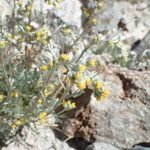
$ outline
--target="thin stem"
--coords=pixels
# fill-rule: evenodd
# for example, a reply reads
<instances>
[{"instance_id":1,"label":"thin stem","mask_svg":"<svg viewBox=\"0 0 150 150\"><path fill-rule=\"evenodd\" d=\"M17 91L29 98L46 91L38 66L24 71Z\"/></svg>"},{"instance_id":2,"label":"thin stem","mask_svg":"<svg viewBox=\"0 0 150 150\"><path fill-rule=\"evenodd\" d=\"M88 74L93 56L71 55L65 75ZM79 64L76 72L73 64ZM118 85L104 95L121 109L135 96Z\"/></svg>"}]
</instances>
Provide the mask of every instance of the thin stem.
<instances>
[{"instance_id":1,"label":"thin stem","mask_svg":"<svg viewBox=\"0 0 150 150\"><path fill-rule=\"evenodd\" d=\"M75 62L76 63L79 61L84 54L89 48L93 46L93 42L92 44L88 44L90 45L88 46L83 50L81 54Z\"/></svg>"},{"instance_id":2,"label":"thin stem","mask_svg":"<svg viewBox=\"0 0 150 150\"><path fill-rule=\"evenodd\" d=\"M14 0L13 2L13 6L12 19L12 34L14 37L15 31L15 17L16 5L16 1Z\"/></svg>"},{"instance_id":3,"label":"thin stem","mask_svg":"<svg viewBox=\"0 0 150 150\"><path fill-rule=\"evenodd\" d=\"M10 85L9 78L7 72L5 68L4 59L4 55L2 51L2 65L3 71L4 73L8 84Z\"/></svg>"}]
</instances>

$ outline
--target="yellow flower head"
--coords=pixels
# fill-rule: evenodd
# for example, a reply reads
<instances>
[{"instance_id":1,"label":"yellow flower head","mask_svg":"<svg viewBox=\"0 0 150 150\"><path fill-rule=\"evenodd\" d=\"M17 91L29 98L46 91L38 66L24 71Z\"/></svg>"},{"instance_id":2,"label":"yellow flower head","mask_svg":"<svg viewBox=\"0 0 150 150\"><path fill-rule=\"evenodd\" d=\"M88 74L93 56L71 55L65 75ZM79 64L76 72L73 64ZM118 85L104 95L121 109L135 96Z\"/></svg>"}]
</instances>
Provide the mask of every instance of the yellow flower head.
<instances>
[{"instance_id":1,"label":"yellow flower head","mask_svg":"<svg viewBox=\"0 0 150 150\"><path fill-rule=\"evenodd\" d=\"M99 89L103 87L103 86L102 82L96 81L93 83L93 86L97 89Z\"/></svg>"},{"instance_id":2,"label":"yellow flower head","mask_svg":"<svg viewBox=\"0 0 150 150\"><path fill-rule=\"evenodd\" d=\"M109 90L107 89L108 90L103 90L101 94L97 96L96 95L97 100L102 100L106 98L109 94Z\"/></svg>"},{"instance_id":3,"label":"yellow flower head","mask_svg":"<svg viewBox=\"0 0 150 150\"><path fill-rule=\"evenodd\" d=\"M12 125L11 123L11 128L14 129L18 128L17 127L17 125L13 123Z\"/></svg>"},{"instance_id":4,"label":"yellow flower head","mask_svg":"<svg viewBox=\"0 0 150 150\"><path fill-rule=\"evenodd\" d=\"M74 102L70 104L70 108L72 109L77 107L76 106L75 102Z\"/></svg>"},{"instance_id":5,"label":"yellow flower head","mask_svg":"<svg viewBox=\"0 0 150 150\"><path fill-rule=\"evenodd\" d=\"M59 8L59 3L63 0L57 0L51 1L53 0L48 0L47 3L48 5L56 8Z\"/></svg>"},{"instance_id":6,"label":"yellow flower head","mask_svg":"<svg viewBox=\"0 0 150 150\"><path fill-rule=\"evenodd\" d=\"M49 94L48 89L45 89L43 95L44 93L44 95L46 98Z\"/></svg>"},{"instance_id":7,"label":"yellow flower head","mask_svg":"<svg viewBox=\"0 0 150 150\"><path fill-rule=\"evenodd\" d=\"M88 77L86 79L86 85L89 85L91 83L91 79L92 78Z\"/></svg>"},{"instance_id":8,"label":"yellow flower head","mask_svg":"<svg viewBox=\"0 0 150 150\"><path fill-rule=\"evenodd\" d=\"M0 48L4 48L6 44L6 41L2 40L0 40Z\"/></svg>"},{"instance_id":9,"label":"yellow flower head","mask_svg":"<svg viewBox=\"0 0 150 150\"><path fill-rule=\"evenodd\" d=\"M97 21L97 20L98 19L94 18L90 20L90 22L92 25L96 25Z\"/></svg>"},{"instance_id":10,"label":"yellow flower head","mask_svg":"<svg viewBox=\"0 0 150 150\"><path fill-rule=\"evenodd\" d=\"M37 41L40 41L41 39L40 35L39 37L38 35L36 38Z\"/></svg>"},{"instance_id":11,"label":"yellow flower head","mask_svg":"<svg viewBox=\"0 0 150 150\"><path fill-rule=\"evenodd\" d=\"M11 94L11 95L13 98L17 98L19 95L17 91L13 91Z\"/></svg>"},{"instance_id":12,"label":"yellow flower head","mask_svg":"<svg viewBox=\"0 0 150 150\"><path fill-rule=\"evenodd\" d=\"M86 83L84 82L78 82L77 85L78 88L82 90L86 89Z\"/></svg>"},{"instance_id":13,"label":"yellow flower head","mask_svg":"<svg viewBox=\"0 0 150 150\"><path fill-rule=\"evenodd\" d=\"M29 11L32 9L30 5L29 5L25 8Z\"/></svg>"},{"instance_id":14,"label":"yellow flower head","mask_svg":"<svg viewBox=\"0 0 150 150\"><path fill-rule=\"evenodd\" d=\"M45 112L41 112L38 116L39 121L37 123L41 124L45 124L47 122L48 118L47 117L47 113Z\"/></svg>"},{"instance_id":15,"label":"yellow flower head","mask_svg":"<svg viewBox=\"0 0 150 150\"><path fill-rule=\"evenodd\" d=\"M66 34L66 35L71 33L71 29L70 29L66 27L65 26L62 30L63 33Z\"/></svg>"},{"instance_id":16,"label":"yellow flower head","mask_svg":"<svg viewBox=\"0 0 150 150\"><path fill-rule=\"evenodd\" d=\"M90 67L94 67L96 65L96 61L93 59L89 60L87 63Z\"/></svg>"},{"instance_id":17,"label":"yellow flower head","mask_svg":"<svg viewBox=\"0 0 150 150\"><path fill-rule=\"evenodd\" d=\"M24 28L29 32L31 31L31 26L28 25Z\"/></svg>"},{"instance_id":18,"label":"yellow flower head","mask_svg":"<svg viewBox=\"0 0 150 150\"><path fill-rule=\"evenodd\" d=\"M26 121L24 118L19 118L21 119L15 119L11 125L12 128L14 129L24 124Z\"/></svg>"},{"instance_id":19,"label":"yellow flower head","mask_svg":"<svg viewBox=\"0 0 150 150\"><path fill-rule=\"evenodd\" d=\"M65 100L64 101L63 99L62 104L64 108L68 108L71 109L76 108L76 104L73 102Z\"/></svg>"},{"instance_id":20,"label":"yellow flower head","mask_svg":"<svg viewBox=\"0 0 150 150\"><path fill-rule=\"evenodd\" d=\"M62 53L59 58L61 61L65 62L69 60L69 55L68 55L64 53Z\"/></svg>"},{"instance_id":21,"label":"yellow flower head","mask_svg":"<svg viewBox=\"0 0 150 150\"><path fill-rule=\"evenodd\" d=\"M109 94L109 90L107 89L102 91L102 95L100 95L104 98L108 96Z\"/></svg>"},{"instance_id":22,"label":"yellow flower head","mask_svg":"<svg viewBox=\"0 0 150 150\"><path fill-rule=\"evenodd\" d=\"M41 30L38 30L36 33L36 37L41 37L42 33L41 34Z\"/></svg>"},{"instance_id":23,"label":"yellow flower head","mask_svg":"<svg viewBox=\"0 0 150 150\"><path fill-rule=\"evenodd\" d=\"M0 101L4 100L6 96L2 94L0 94Z\"/></svg>"},{"instance_id":24,"label":"yellow flower head","mask_svg":"<svg viewBox=\"0 0 150 150\"><path fill-rule=\"evenodd\" d=\"M21 125L22 123L23 122L19 119L15 121L16 126L17 125Z\"/></svg>"},{"instance_id":25,"label":"yellow flower head","mask_svg":"<svg viewBox=\"0 0 150 150\"><path fill-rule=\"evenodd\" d=\"M102 0L101 2L98 2L97 7L99 9L103 8L104 4Z\"/></svg>"},{"instance_id":26,"label":"yellow flower head","mask_svg":"<svg viewBox=\"0 0 150 150\"><path fill-rule=\"evenodd\" d=\"M18 3L18 4L21 8L22 4L22 0L19 0Z\"/></svg>"},{"instance_id":27,"label":"yellow flower head","mask_svg":"<svg viewBox=\"0 0 150 150\"><path fill-rule=\"evenodd\" d=\"M51 61L48 63L48 67L52 68L54 65L53 61Z\"/></svg>"},{"instance_id":28,"label":"yellow flower head","mask_svg":"<svg viewBox=\"0 0 150 150\"><path fill-rule=\"evenodd\" d=\"M74 74L75 79L79 80L79 78L80 80L82 76L81 71L80 73L79 71Z\"/></svg>"},{"instance_id":29,"label":"yellow flower head","mask_svg":"<svg viewBox=\"0 0 150 150\"><path fill-rule=\"evenodd\" d=\"M66 108L67 106L67 102L68 101L64 100L62 102L63 107Z\"/></svg>"},{"instance_id":30,"label":"yellow flower head","mask_svg":"<svg viewBox=\"0 0 150 150\"><path fill-rule=\"evenodd\" d=\"M42 99L38 99L37 102L38 104L42 104L43 102L43 100Z\"/></svg>"},{"instance_id":31,"label":"yellow flower head","mask_svg":"<svg viewBox=\"0 0 150 150\"><path fill-rule=\"evenodd\" d=\"M41 65L40 68L41 71L47 71L48 70L48 66L46 65Z\"/></svg>"},{"instance_id":32,"label":"yellow flower head","mask_svg":"<svg viewBox=\"0 0 150 150\"><path fill-rule=\"evenodd\" d=\"M41 120L46 118L47 114L46 112L42 112L38 115L38 119Z\"/></svg>"},{"instance_id":33,"label":"yellow flower head","mask_svg":"<svg viewBox=\"0 0 150 150\"><path fill-rule=\"evenodd\" d=\"M80 72L84 72L86 70L86 66L82 64L80 64L78 68L79 73Z\"/></svg>"}]
</instances>

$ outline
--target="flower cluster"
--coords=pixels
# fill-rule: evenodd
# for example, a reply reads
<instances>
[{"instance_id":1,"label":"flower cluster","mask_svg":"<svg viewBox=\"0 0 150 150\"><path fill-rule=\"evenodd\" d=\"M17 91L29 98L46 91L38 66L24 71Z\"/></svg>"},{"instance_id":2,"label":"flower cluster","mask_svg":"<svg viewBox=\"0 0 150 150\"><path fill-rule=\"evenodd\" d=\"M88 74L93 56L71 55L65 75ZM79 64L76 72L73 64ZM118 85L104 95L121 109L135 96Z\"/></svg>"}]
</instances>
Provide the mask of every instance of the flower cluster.
<instances>
[{"instance_id":1,"label":"flower cluster","mask_svg":"<svg viewBox=\"0 0 150 150\"><path fill-rule=\"evenodd\" d=\"M94 92L94 94L97 99L98 100L102 100L106 98L109 94L109 90L108 89L104 89L103 83L99 81L97 81L97 80L93 82Z\"/></svg>"},{"instance_id":2,"label":"flower cluster","mask_svg":"<svg viewBox=\"0 0 150 150\"><path fill-rule=\"evenodd\" d=\"M40 112L38 116L39 122L41 124L45 124L47 121L47 113L45 112Z\"/></svg>"},{"instance_id":3,"label":"flower cluster","mask_svg":"<svg viewBox=\"0 0 150 150\"><path fill-rule=\"evenodd\" d=\"M62 53L59 58L61 62L62 61L65 62L69 60L69 56L66 54Z\"/></svg>"},{"instance_id":4,"label":"flower cluster","mask_svg":"<svg viewBox=\"0 0 150 150\"><path fill-rule=\"evenodd\" d=\"M0 95L0 102L4 100L6 97L5 95L1 94Z\"/></svg>"},{"instance_id":5,"label":"flower cluster","mask_svg":"<svg viewBox=\"0 0 150 150\"><path fill-rule=\"evenodd\" d=\"M48 31L45 29L40 29L36 31L35 34L35 38L37 42L43 42L43 43L45 46L48 42L47 43L48 39Z\"/></svg>"},{"instance_id":6,"label":"flower cluster","mask_svg":"<svg viewBox=\"0 0 150 150\"><path fill-rule=\"evenodd\" d=\"M48 5L56 8L59 8L59 3L63 1L64 0L45 0Z\"/></svg>"},{"instance_id":7,"label":"flower cluster","mask_svg":"<svg viewBox=\"0 0 150 150\"><path fill-rule=\"evenodd\" d=\"M64 100L63 99L62 104L65 109L72 109L76 108L76 106L75 102L72 102L68 100Z\"/></svg>"},{"instance_id":8,"label":"flower cluster","mask_svg":"<svg viewBox=\"0 0 150 150\"><path fill-rule=\"evenodd\" d=\"M92 59L91 59L87 61L85 65L83 64L81 64L77 65L77 67L74 73L72 78L76 85L80 90L83 90L87 88L85 87L90 87L91 83L92 83L92 79L91 76L88 75L87 72L88 69L86 68L90 67L94 67L96 65L96 61Z\"/></svg>"},{"instance_id":9,"label":"flower cluster","mask_svg":"<svg viewBox=\"0 0 150 150\"><path fill-rule=\"evenodd\" d=\"M26 121L24 118L21 118L13 120L13 121L11 125L12 128L15 129L20 126L24 125Z\"/></svg>"},{"instance_id":10,"label":"flower cluster","mask_svg":"<svg viewBox=\"0 0 150 150\"><path fill-rule=\"evenodd\" d=\"M68 25L60 25L60 27L51 25L47 26L44 15L42 20L40 14L37 19L32 13L32 8L33 0L21 1L23 0L18 0L14 11L15 13L12 20L14 21L10 29L4 30L2 36L0 35L0 60L0 114L2 114L2 118L8 123L8 126L12 128L13 134L19 128L24 125L30 125L32 123L47 124L50 115L59 119L64 115L63 113L77 107L75 102L72 101L72 98L77 97L84 93L86 88L92 89L95 95L98 100L103 99L110 93L104 87L100 80L96 80L97 75L95 75L93 67L94 67L98 64L92 56L86 59L82 59L87 50L97 41L97 38L93 38L83 44L85 46L82 50L78 47L76 51L72 50L78 46L78 40L84 41L86 33L74 32L72 28ZM96 17L91 16L89 9L83 9L84 13L90 18L87 22L94 26L97 22ZM64 44L60 46L58 40L56 38L56 34L61 37L71 39L70 45ZM61 0L45 0L46 4L57 7ZM88 36L95 37L94 33L90 31Z\"/></svg>"},{"instance_id":11,"label":"flower cluster","mask_svg":"<svg viewBox=\"0 0 150 150\"><path fill-rule=\"evenodd\" d=\"M6 44L6 41L2 40L0 40L0 48L4 48Z\"/></svg>"},{"instance_id":12,"label":"flower cluster","mask_svg":"<svg viewBox=\"0 0 150 150\"><path fill-rule=\"evenodd\" d=\"M71 34L72 30L68 27L65 25L64 24L61 30L64 35L68 35Z\"/></svg>"}]
</instances>

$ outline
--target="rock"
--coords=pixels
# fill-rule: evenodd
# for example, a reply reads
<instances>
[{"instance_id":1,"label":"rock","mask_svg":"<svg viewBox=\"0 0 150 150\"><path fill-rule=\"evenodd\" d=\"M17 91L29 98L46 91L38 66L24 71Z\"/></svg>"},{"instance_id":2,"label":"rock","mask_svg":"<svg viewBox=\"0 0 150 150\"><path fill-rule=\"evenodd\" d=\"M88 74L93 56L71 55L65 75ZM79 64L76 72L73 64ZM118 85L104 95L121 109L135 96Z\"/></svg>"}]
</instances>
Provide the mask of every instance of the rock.
<instances>
[{"instance_id":1,"label":"rock","mask_svg":"<svg viewBox=\"0 0 150 150\"><path fill-rule=\"evenodd\" d=\"M143 147L139 146L136 147L129 150L150 150L150 148Z\"/></svg>"},{"instance_id":2,"label":"rock","mask_svg":"<svg viewBox=\"0 0 150 150\"><path fill-rule=\"evenodd\" d=\"M44 0L35 0L33 4L33 10L35 10L39 12L42 10L42 12L46 15L47 10L50 9L50 11L54 12L54 14L67 24L70 25L77 27L81 27L81 17L82 13L81 8L82 5L80 1L78 0L64 0L60 3L60 7L55 9L49 8L49 6L45 4L44 5ZM1 0L0 3L0 12L3 12L3 17L4 21L6 19L6 15L10 15L12 11L11 6L11 2L9 5L5 0ZM23 4L25 1L26 0L23 0ZM33 12L34 14L34 11Z\"/></svg>"},{"instance_id":3,"label":"rock","mask_svg":"<svg viewBox=\"0 0 150 150\"><path fill-rule=\"evenodd\" d=\"M96 142L86 148L86 150L119 150L119 149L110 144L102 142Z\"/></svg>"},{"instance_id":4,"label":"rock","mask_svg":"<svg viewBox=\"0 0 150 150\"><path fill-rule=\"evenodd\" d=\"M53 132L50 128L42 127L36 129L38 130L34 131L32 130L25 127L24 127L21 134L23 135L23 137L22 139L19 135L15 138L16 140L11 143L9 143L7 147L3 147L2 150L25 150L29 149L36 150L61 150L59 149L66 150L74 150L74 149L70 147L64 142L62 142L56 138Z\"/></svg>"},{"instance_id":5,"label":"rock","mask_svg":"<svg viewBox=\"0 0 150 150\"><path fill-rule=\"evenodd\" d=\"M135 48L133 45L132 51L134 51L136 55L137 56L133 59L135 60L131 59L132 63L131 67L130 65L129 67L133 69L134 68L144 70L150 70L150 46L149 42L150 38L150 30L145 36Z\"/></svg>"},{"instance_id":6,"label":"rock","mask_svg":"<svg viewBox=\"0 0 150 150\"><path fill-rule=\"evenodd\" d=\"M69 112L68 111L67 118L64 122L63 124L60 124L62 131L67 135L71 137L82 137L86 140L92 142L94 141L93 136L95 128L95 121L91 116L91 110L89 106L87 106L90 100L90 95L92 94L92 90L91 89L87 89L85 93L77 98L72 98L72 101L76 103L77 108Z\"/></svg>"},{"instance_id":7,"label":"rock","mask_svg":"<svg viewBox=\"0 0 150 150\"><path fill-rule=\"evenodd\" d=\"M138 71L129 70L125 68L121 68L113 66L106 67L102 71L100 66L96 68L96 69L104 82L109 89L110 89L110 93L108 97L104 100L99 102L95 99L93 95L91 95L91 100L88 105L88 103L82 103L83 105L77 111L74 116L75 117L67 118L64 122L64 124L62 129L64 133L66 133L76 137L82 137L88 141L95 143L90 146L88 146L87 150L94 149L92 145L96 145L97 149L104 146L104 150L108 148L106 146L108 142L108 146L121 149L130 149L134 145L138 143L145 142L150 142L150 111L149 113L150 105L150 72L146 71L142 72ZM85 100L89 101L89 91L85 91L86 98ZM83 102L83 99L79 98L80 102Z\"/></svg>"},{"instance_id":8,"label":"rock","mask_svg":"<svg viewBox=\"0 0 150 150\"><path fill-rule=\"evenodd\" d=\"M11 7L12 3L11 2L9 3L4 0L1 0L0 3L0 16L2 17L2 21L4 21L6 19L6 15L10 15L12 10L11 11Z\"/></svg>"},{"instance_id":9,"label":"rock","mask_svg":"<svg viewBox=\"0 0 150 150\"><path fill-rule=\"evenodd\" d=\"M137 53L138 59L137 57L138 61L140 58L141 55L142 57L142 53L145 51L143 50L150 49L150 42L149 44L150 38L150 30L141 41L140 44L133 50Z\"/></svg>"},{"instance_id":10,"label":"rock","mask_svg":"<svg viewBox=\"0 0 150 150\"><path fill-rule=\"evenodd\" d=\"M139 143L135 145L130 149L127 150L150 150L150 143L148 143L142 142L144 143Z\"/></svg>"},{"instance_id":11,"label":"rock","mask_svg":"<svg viewBox=\"0 0 150 150\"><path fill-rule=\"evenodd\" d=\"M111 68L114 72L111 75L115 77L110 77L110 74L104 74L103 78L105 82L110 86L110 94L106 100L98 102L93 96L90 103L91 111L92 118L96 120L96 131L95 138L97 142L106 142L120 148L130 148L137 143L144 142L150 142L150 111L149 113L150 105L150 72L141 72L125 70L118 70L118 67L116 70ZM122 94L122 89L124 92L124 97ZM115 79L110 81L110 78ZM116 88L118 84L118 89ZM118 97L116 96L118 92ZM114 91L116 94L115 96Z\"/></svg>"},{"instance_id":12,"label":"rock","mask_svg":"<svg viewBox=\"0 0 150 150\"><path fill-rule=\"evenodd\" d=\"M67 24L78 27L81 27L81 14L82 16L81 6L82 6L80 1L78 0L63 0L62 4L61 2L60 4L60 8L54 11L55 14Z\"/></svg>"},{"instance_id":13,"label":"rock","mask_svg":"<svg viewBox=\"0 0 150 150\"><path fill-rule=\"evenodd\" d=\"M93 142L90 142L86 140L82 137L74 137L76 138L72 138L67 141L68 145L76 149L77 150L85 150L87 146L91 144Z\"/></svg>"},{"instance_id":14,"label":"rock","mask_svg":"<svg viewBox=\"0 0 150 150\"><path fill-rule=\"evenodd\" d=\"M11 15L13 6L13 1L9 0L5 1L7 0L1 0L0 3L0 12L2 12L2 16L3 22L6 18L6 15ZM40 11L42 9L43 11L43 8L44 0L36 0L36 2L34 1L33 5L33 9ZM25 1L27 0L22 0L23 3L27 2Z\"/></svg>"},{"instance_id":15,"label":"rock","mask_svg":"<svg viewBox=\"0 0 150 150\"><path fill-rule=\"evenodd\" d=\"M122 7L119 7L121 6L117 4L119 3L115 3L114 0L110 1L106 1L105 5L103 9L102 13L99 14L97 18L99 19L97 19L98 21L98 25L97 23L96 29L100 32L112 30L112 29L117 27L117 24L122 17L122 15L123 15L121 11Z\"/></svg>"},{"instance_id":16,"label":"rock","mask_svg":"<svg viewBox=\"0 0 150 150\"><path fill-rule=\"evenodd\" d=\"M127 150L150 150L150 148L140 146L137 146L135 147Z\"/></svg>"},{"instance_id":17,"label":"rock","mask_svg":"<svg viewBox=\"0 0 150 150\"><path fill-rule=\"evenodd\" d=\"M126 45L130 48L131 46L134 42L143 38L149 30L149 25L150 21L149 20L150 16L149 3L150 1L144 1L137 3L131 3L128 1L108 1L106 0L105 3L103 10L99 13L97 18L98 22L96 28L99 32L103 33L104 37L108 38L106 39L110 39L114 38L119 37L119 39L123 40Z\"/></svg>"},{"instance_id":18,"label":"rock","mask_svg":"<svg viewBox=\"0 0 150 150\"><path fill-rule=\"evenodd\" d=\"M147 4L145 3L137 3L137 5L136 9L138 10L142 10L147 8Z\"/></svg>"},{"instance_id":19,"label":"rock","mask_svg":"<svg viewBox=\"0 0 150 150\"><path fill-rule=\"evenodd\" d=\"M138 143L145 142L150 142L150 111L149 113L150 105L150 72L144 70L143 72L130 70L112 65L113 66L106 67L102 70L100 65L96 69L104 82L106 87L109 88L110 92L109 96L105 100L98 102L93 95L89 96L89 91L86 91L84 99L78 98L80 101L80 103L86 100L90 103L82 103L82 107L78 108L76 114L70 118L67 118L64 122L63 129L62 127L63 132L74 137L82 137L88 141L93 142L100 143L98 147L102 147L101 143L106 143L103 145L109 144L115 148L123 149L130 149L134 145ZM94 148L93 144L86 149L89 150L88 148ZM91 97L90 102L89 100L89 97Z\"/></svg>"}]
</instances>

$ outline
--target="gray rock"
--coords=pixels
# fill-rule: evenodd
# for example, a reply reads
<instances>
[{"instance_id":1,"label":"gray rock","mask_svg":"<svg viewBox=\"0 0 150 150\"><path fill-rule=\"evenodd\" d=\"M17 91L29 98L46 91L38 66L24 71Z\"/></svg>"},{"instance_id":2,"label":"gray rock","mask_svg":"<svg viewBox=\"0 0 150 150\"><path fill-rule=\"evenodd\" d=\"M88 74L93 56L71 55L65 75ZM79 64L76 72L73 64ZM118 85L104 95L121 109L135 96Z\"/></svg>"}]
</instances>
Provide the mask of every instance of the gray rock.
<instances>
[{"instance_id":1,"label":"gray rock","mask_svg":"<svg viewBox=\"0 0 150 150\"><path fill-rule=\"evenodd\" d=\"M130 148L134 145L141 142L150 142L150 111L149 113L150 105L150 72L140 72L134 71L113 69L111 68L115 72L111 74L104 74L103 78L105 82L110 86L110 95L104 101L98 102L93 96L90 103L93 119L97 120L96 132L95 137L97 141L101 142L106 142L120 148ZM124 90L124 94L122 93Z\"/></svg>"},{"instance_id":2,"label":"gray rock","mask_svg":"<svg viewBox=\"0 0 150 150\"><path fill-rule=\"evenodd\" d=\"M136 55L135 59L131 59L132 62L130 66L129 67L133 69L136 68L136 69L140 69L144 70L147 69L145 70L150 70L150 42L149 44L150 36L150 30L141 41L139 45L136 46L133 50L136 54Z\"/></svg>"},{"instance_id":3,"label":"gray rock","mask_svg":"<svg viewBox=\"0 0 150 150\"><path fill-rule=\"evenodd\" d=\"M133 147L135 148L128 149L131 150L150 150L150 147L137 146Z\"/></svg>"},{"instance_id":4,"label":"gray rock","mask_svg":"<svg viewBox=\"0 0 150 150\"><path fill-rule=\"evenodd\" d=\"M110 144L102 142L96 142L86 148L86 150L119 150L119 149L115 147Z\"/></svg>"},{"instance_id":5,"label":"gray rock","mask_svg":"<svg viewBox=\"0 0 150 150\"><path fill-rule=\"evenodd\" d=\"M7 2L4 0L0 0L0 16L2 17L2 21L4 21L6 16L6 15L10 15L12 10L11 9L11 2L13 1L8 0L8 2ZM10 3L9 4L9 2L10 2Z\"/></svg>"},{"instance_id":6,"label":"gray rock","mask_svg":"<svg viewBox=\"0 0 150 150\"><path fill-rule=\"evenodd\" d=\"M44 0L35 0L33 4L33 10L40 11L42 10L43 13L46 14L47 10L50 9L50 11L55 12L53 13L57 16L66 23L66 24L71 25L78 27L81 27L81 17L82 13L81 8L82 5L80 1L78 0L64 0L60 3L59 8L54 9L49 7L48 5L44 4ZM0 3L0 12L3 12L3 18L5 21L5 17L6 15L10 15L12 11L10 3L8 3L4 0L1 0ZM8 2L13 2L9 0L8 0ZM25 1L26 0L23 0L23 4Z\"/></svg>"},{"instance_id":7,"label":"gray rock","mask_svg":"<svg viewBox=\"0 0 150 150\"><path fill-rule=\"evenodd\" d=\"M62 142L55 137L53 131L49 128L44 127L40 127L35 131L32 130L27 128L24 128L22 132L23 136L23 138L22 138L18 136L15 138L16 140L9 144L8 145L7 147L3 147L2 150L35 150L68 150L74 150L74 149L70 147L64 142Z\"/></svg>"},{"instance_id":8,"label":"gray rock","mask_svg":"<svg viewBox=\"0 0 150 150\"><path fill-rule=\"evenodd\" d=\"M99 32L105 33L106 37L109 39L111 39L114 37L120 37L129 48L130 48L133 43L138 40L143 38L149 30L149 20L150 16L149 3L150 1L141 1L138 3L131 4L129 1L116 1L110 0L112 1L106 0L105 3L103 10L99 14L97 18L98 22L96 28ZM123 25L121 26L120 27L118 23L122 20L123 20ZM106 34L106 32L107 32L109 33ZM119 26L119 30L118 27L118 25Z\"/></svg>"},{"instance_id":9,"label":"gray rock","mask_svg":"<svg viewBox=\"0 0 150 150\"><path fill-rule=\"evenodd\" d=\"M105 5L103 9L103 12L98 15L98 25L97 23L96 29L101 32L106 31L113 30L111 29L116 28L119 21L122 17L122 15L123 15L121 11L122 7L119 7L121 6L117 4L119 3L114 3L114 0L110 1L106 1Z\"/></svg>"},{"instance_id":10,"label":"gray rock","mask_svg":"<svg viewBox=\"0 0 150 150\"><path fill-rule=\"evenodd\" d=\"M61 3L60 4L60 8L54 11L55 14L67 24L79 27L81 27L81 14L82 16L81 6L82 6L80 1L78 0L65 0Z\"/></svg>"},{"instance_id":11,"label":"gray rock","mask_svg":"<svg viewBox=\"0 0 150 150\"><path fill-rule=\"evenodd\" d=\"M150 49L150 42L149 44L150 38L150 30L142 40L141 42L134 50L137 54L137 59L140 60L143 52L145 51L143 50Z\"/></svg>"}]
</instances>

